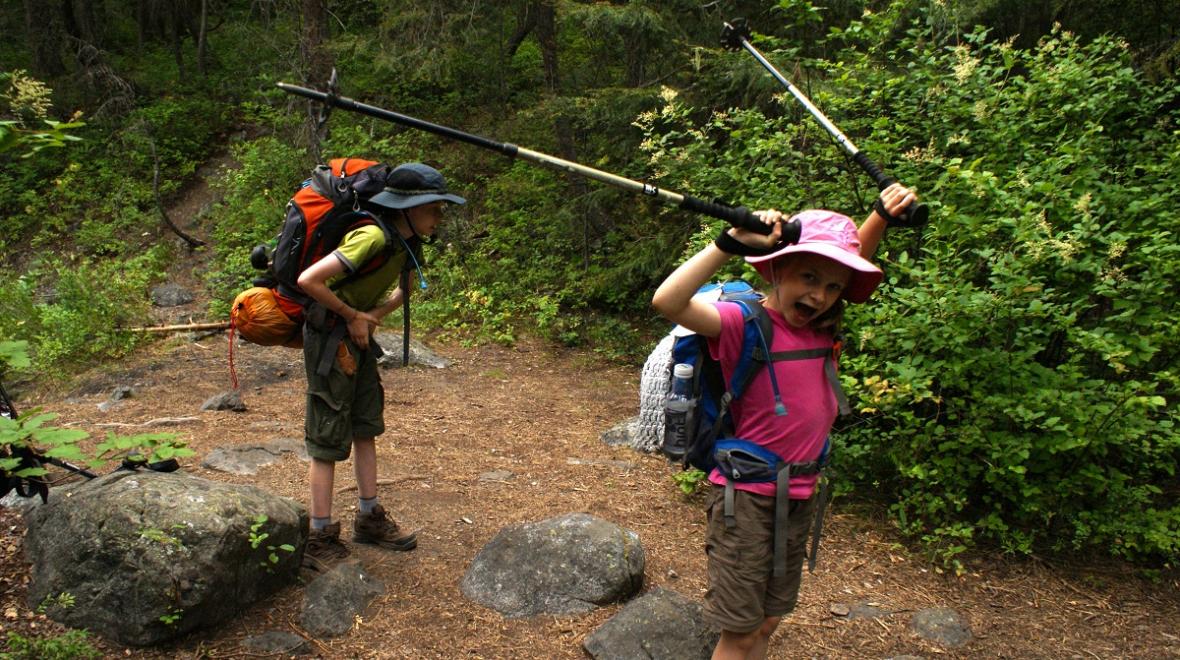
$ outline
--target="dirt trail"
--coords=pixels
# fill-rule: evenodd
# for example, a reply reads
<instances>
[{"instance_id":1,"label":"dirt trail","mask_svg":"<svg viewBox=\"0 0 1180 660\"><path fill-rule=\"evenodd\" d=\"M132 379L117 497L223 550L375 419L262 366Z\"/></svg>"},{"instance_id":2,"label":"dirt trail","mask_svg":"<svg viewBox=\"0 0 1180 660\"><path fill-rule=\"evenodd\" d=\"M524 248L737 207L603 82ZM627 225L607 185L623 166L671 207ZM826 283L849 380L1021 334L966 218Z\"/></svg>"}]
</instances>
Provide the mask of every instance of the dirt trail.
<instances>
[{"instance_id":1,"label":"dirt trail","mask_svg":"<svg viewBox=\"0 0 1180 660\"><path fill-rule=\"evenodd\" d=\"M679 495L664 459L602 444L599 433L635 412L639 370L604 364L591 353L555 350L529 341L513 348L432 344L455 364L447 369L410 368L385 371L388 431L379 444L382 501L399 522L421 530L418 550L400 555L360 546L353 550L387 590L348 636L315 641L314 651L327 658L580 658L582 639L619 609L614 605L583 616L508 620L463 598L457 585L477 551L504 526L582 510L639 533L647 558L645 589L661 586L701 599L705 585L701 499ZM1061 569L1037 562L976 560L962 578L943 574L899 544L887 524L838 501L829 521L818 572L805 578L800 607L774 639L772 657L877 658L899 656L1054 658L1180 658L1175 622L1180 615L1176 583L1152 584L1119 567ZM298 351L241 346L236 354L247 412L197 412L203 400L229 388L224 338L193 342L178 338L110 373L94 376L73 392L44 397L38 404L63 414L58 421L100 435L113 428L128 434L146 420L167 416L199 418L175 429L198 453L183 468L211 480L254 484L304 502L306 465L291 454L249 478L201 469L199 458L217 446L301 436L303 384ZM297 632L302 586L294 586L253 607L222 628L193 635L166 649L131 650L126 657L241 657L243 638L273 629ZM6 512L1 547L7 569L0 579L0 610L13 612L3 629L57 628L31 614L24 603L19 546L20 523ZM907 626L913 611L934 606L953 607L967 619L976 638L960 649L942 649L918 637ZM337 476L335 510L348 522L356 500L349 468L343 465ZM890 613L875 619L847 620L831 612L862 602ZM132 385L135 395L103 414L97 407L117 385ZM480 481L490 471L511 471L508 479ZM110 655L126 656L125 649L103 646Z\"/></svg>"}]
</instances>

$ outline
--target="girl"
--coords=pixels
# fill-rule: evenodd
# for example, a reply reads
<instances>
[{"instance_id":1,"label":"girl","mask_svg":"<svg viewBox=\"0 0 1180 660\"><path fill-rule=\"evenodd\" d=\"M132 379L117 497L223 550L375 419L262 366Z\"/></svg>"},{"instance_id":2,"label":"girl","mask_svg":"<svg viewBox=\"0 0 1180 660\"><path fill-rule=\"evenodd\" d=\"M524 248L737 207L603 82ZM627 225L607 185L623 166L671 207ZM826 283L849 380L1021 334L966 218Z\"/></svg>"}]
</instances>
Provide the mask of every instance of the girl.
<instances>
[{"instance_id":1,"label":"girl","mask_svg":"<svg viewBox=\"0 0 1180 660\"><path fill-rule=\"evenodd\" d=\"M693 296L735 252L763 252L745 258L773 288L763 303L774 325L770 353L827 348L833 346L830 311L841 299L854 303L865 302L881 281L882 271L864 258L872 255L888 221L915 202L917 196L898 183L886 188L859 233L851 219L832 211L808 210L793 217L802 223L799 242L776 249L785 218L775 209L757 213L773 230L766 236L733 227L674 271L655 292L652 305L669 320L708 338L711 355L720 362L725 379L729 381L743 345L744 317L737 303L697 301ZM816 473L790 477L785 575L774 576L775 482L740 482L732 484L732 501L725 505L726 478L715 469L708 477L713 486L708 507L707 551L709 588L705 598L705 620L723 631L712 658L766 658L769 638L784 615L794 610L799 590L807 534L814 512ZM731 404L736 436L773 452L785 463L800 464L817 461L836 415L837 403L824 373L823 359L772 362L760 372L742 396ZM773 369L789 414L778 415L768 369Z\"/></svg>"}]
</instances>

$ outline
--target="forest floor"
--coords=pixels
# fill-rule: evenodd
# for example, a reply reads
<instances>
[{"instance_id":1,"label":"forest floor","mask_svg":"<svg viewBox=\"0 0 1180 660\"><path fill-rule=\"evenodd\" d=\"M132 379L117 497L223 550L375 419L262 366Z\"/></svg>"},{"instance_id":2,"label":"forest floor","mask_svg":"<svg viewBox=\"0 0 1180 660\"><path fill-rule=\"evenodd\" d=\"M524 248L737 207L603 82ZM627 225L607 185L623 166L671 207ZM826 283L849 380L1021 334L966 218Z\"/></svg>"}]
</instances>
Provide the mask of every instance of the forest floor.
<instances>
[{"instance_id":1,"label":"forest floor","mask_svg":"<svg viewBox=\"0 0 1180 660\"><path fill-rule=\"evenodd\" d=\"M449 368L384 369L387 432L378 440L380 498L394 519L419 533L418 549L404 554L351 544L354 555L386 589L349 633L333 639L311 639L298 625L305 583L289 586L217 628L195 632L162 648L128 649L97 638L94 643L107 658L262 658L242 644L248 637L275 630L308 636L311 654L326 658L582 658L581 641L622 607L619 603L582 615L508 619L463 597L458 585L477 552L505 526L576 512L587 512L638 533L646 554L645 591L662 586L699 601L706 590L703 495L684 496L671 479L674 471L662 457L602 443L600 433L638 412L639 368L606 363L590 351L562 349L526 339L512 348L494 345L470 347L416 330L416 336L453 363ZM772 639L770 657L861 658L1180 658L1180 575L1147 575L1119 563L1014 558L985 554L968 557L961 576L942 570L897 534L879 507L838 499L830 509L816 573L805 574L799 606ZM249 477L201 468L201 458L217 447L302 437L304 393L300 351L240 344L233 349L246 412L199 412L202 402L231 388L225 336L174 336L157 342L128 360L94 369L63 389L19 392L17 406L60 413L55 424L87 430L93 437L158 429L138 426L160 417L194 418L170 428L197 453L181 462L185 471L213 480L254 485L305 503L307 464L291 453ZM24 524L15 511L0 507L0 635L51 636L64 631L26 602L29 563L23 552ZM953 607L970 626L972 640L951 649L923 640L909 626L912 613L928 607ZM355 510L356 494L350 465L340 465L335 486L334 513L348 525ZM195 282L203 265L193 259L177 261L173 281ZM99 407L117 386L130 386L134 394L102 412ZM859 603L884 611L872 619L840 616ZM200 317L200 299L189 310L175 309L159 321L179 321L186 312ZM495 470L502 476L493 482L479 477Z\"/></svg>"},{"instance_id":2,"label":"forest floor","mask_svg":"<svg viewBox=\"0 0 1180 660\"><path fill-rule=\"evenodd\" d=\"M415 368L385 370L387 432L379 443L381 498L395 520L419 531L419 548L405 554L352 545L354 553L386 590L350 634L312 642L312 652L326 658L579 658L583 638L620 609L616 604L585 615L510 620L465 599L458 586L476 553L504 526L584 511L637 532L646 552L646 589L665 587L699 600L706 588L702 498L682 496L671 479L673 471L663 458L603 444L599 434L637 411L638 369L605 364L589 352L558 350L538 343L470 348L436 341L430 343L454 364L446 369ZM873 508L837 500L830 513L816 573L805 576L799 609L785 620L772 643L772 657L885 658L901 655L956 658L1180 658L1180 591L1174 576L1151 581L1116 563L1085 565L985 556L970 558L963 576L942 572L898 536ZM71 390L20 402L62 414L56 423L93 434L141 432L137 425L160 417L190 417L194 420L172 428L198 455L183 461L183 469L212 480L252 484L305 503L307 465L291 453L249 477L202 469L200 458L216 447L301 436L303 397L301 355L297 351L241 345L234 351L246 412L197 412L207 398L230 389L225 338L186 340L178 337L87 379ZM272 629L298 633L304 586L298 583L247 609L241 617L159 649L125 649L100 641L107 657L251 657L242 640ZM24 602L28 570L21 546L23 524L11 510L0 510L0 625L4 633L51 634L62 630ZM943 648L919 638L908 626L913 611L940 606L953 608L966 619L975 638L958 649ZM337 472L335 512L348 524L357 501L349 466ZM888 614L855 621L832 613L852 604L868 604ZM120 384L132 387L134 394L103 413L98 408ZM513 476L489 483L479 475L505 470Z\"/></svg>"}]
</instances>

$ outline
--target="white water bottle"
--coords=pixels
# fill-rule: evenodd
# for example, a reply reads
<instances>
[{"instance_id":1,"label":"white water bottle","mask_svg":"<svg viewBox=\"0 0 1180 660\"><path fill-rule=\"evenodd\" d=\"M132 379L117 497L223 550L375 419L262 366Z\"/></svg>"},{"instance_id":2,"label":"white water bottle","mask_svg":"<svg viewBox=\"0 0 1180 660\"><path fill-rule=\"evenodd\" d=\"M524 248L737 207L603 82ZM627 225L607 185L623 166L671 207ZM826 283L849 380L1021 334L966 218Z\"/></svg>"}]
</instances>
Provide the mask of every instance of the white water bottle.
<instances>
[{"instance_id":1,"label":"white water bottle","mask_svg":"<svg viewBox=\"0 0 1180 660\"><path fill-rule=\"evenodd\" d=\"M694 404L692 396L693 365L682 363L674 365L671 391L665 403L665 425L662 451L670 460L677 461L682 460L687 450L690 421L692 417Z\"/></svg>"}]
</instances>

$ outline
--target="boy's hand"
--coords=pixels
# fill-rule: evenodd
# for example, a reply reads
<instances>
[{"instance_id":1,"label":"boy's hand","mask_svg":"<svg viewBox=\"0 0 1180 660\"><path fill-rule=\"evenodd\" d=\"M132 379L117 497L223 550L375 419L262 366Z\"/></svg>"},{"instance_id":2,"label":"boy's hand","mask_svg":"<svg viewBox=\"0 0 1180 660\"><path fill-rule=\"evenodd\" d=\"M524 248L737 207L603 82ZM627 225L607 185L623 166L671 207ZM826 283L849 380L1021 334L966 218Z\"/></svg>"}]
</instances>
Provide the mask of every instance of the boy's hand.
<instances>
[{"instance_id":1,"label":"boy's hand","mask_svg":"<svg viewBox=\"0 0 1180 660\"><path fill-rule=\"evenodd\" d=\"M353 318L349 320L347 326L350 337L356 346L364 351L369 345L369 338L373 329L380 325L379 319L368 313L358 311Z\"/></svg>"}]
</instances>

